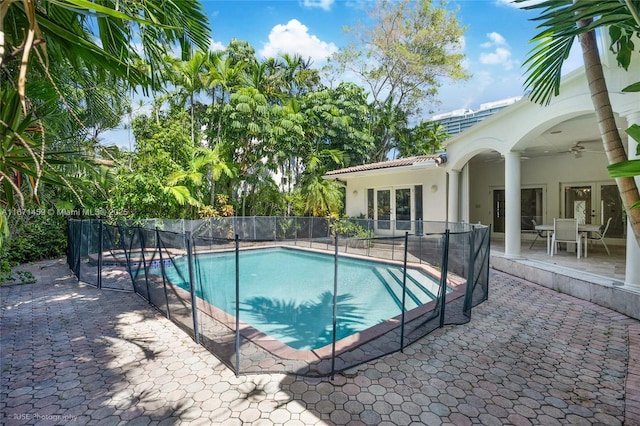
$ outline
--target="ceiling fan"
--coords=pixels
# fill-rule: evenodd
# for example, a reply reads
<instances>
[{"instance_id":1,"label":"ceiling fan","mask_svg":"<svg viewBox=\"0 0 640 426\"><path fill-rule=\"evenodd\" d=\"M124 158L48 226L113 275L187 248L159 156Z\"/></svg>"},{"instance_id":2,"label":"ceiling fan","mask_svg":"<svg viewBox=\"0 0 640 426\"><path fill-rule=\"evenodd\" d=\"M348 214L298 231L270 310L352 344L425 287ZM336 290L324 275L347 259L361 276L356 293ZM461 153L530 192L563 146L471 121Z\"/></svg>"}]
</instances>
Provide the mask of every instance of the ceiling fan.
<instances>
[{"instance_id":1,"label":"ceiling fan","mask_svg":"<svg viewBox=\"0 0 640 426\"><path fill-rule=\"evenodd\" d=\"M600 152L602 151L594 150L589 150L581 144L587 143L583 141L578 141L570 148L566 151L562 151L561 153L571 153L573 154L575 158L581 158L583 153L588 152ZM599 142L597 141L589 141L592 142Z\"/></svg>"}]
</instances>

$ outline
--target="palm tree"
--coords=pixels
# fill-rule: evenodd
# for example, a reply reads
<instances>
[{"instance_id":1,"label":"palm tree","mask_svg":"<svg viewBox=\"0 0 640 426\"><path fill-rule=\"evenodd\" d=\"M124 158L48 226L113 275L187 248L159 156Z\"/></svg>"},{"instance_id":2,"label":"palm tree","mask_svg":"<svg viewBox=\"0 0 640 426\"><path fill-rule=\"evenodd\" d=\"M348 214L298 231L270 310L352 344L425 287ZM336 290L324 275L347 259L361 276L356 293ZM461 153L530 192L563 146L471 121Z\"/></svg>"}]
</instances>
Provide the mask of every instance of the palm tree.
<instances>
[{"instance_id":1,"label":"palm tree","mask_svg":"<svg viewBox=\"0 0 640 426\"><path fill-rule=\"evenodd\" d=\"M20 97L24 114L42 115L37 109L47 105L53 92L62 97L65 86L69 85L70 76L92 76L91 81L104 82L125 91L129 88L159 88L163 80L164 62L168 47L179 43L185 56L192 44L207 48L209 41L208 20L198 2L165 2L158 0L119 3L111 7L92 2L69 0L46 2L4 0L0 5L0 70L4 78L0 81L2 91L17 91ZM82 87L85 98L75 103L89 102L99 108L108 108L106 102L91 102L92 91ZM29 79L47 82L46 90L42 90L42 83L32 92L27 92ZM85 126L74 111L70 111L80 125ZM73 81L78 86L85 81ZM48 126L46 122L42 124L45 131Z\"/></svg>"},{"instance_id":2,"label":"palm tree","mask_svg":"<svg viewBox=\"0 0 640 426\"><path fill-rule=\"evenodd\" d=\"M280 64L275 58L269 58L267 61L253 64L248 71L248 85L254 88L271 102L277 100L281 94L280 87L280 78L279 74Z\"/></svg>"},{"instance_id":3,"label":"palm tree","mask_svg":"<svg viewBox=\"0 0 640 426\"><path fill-rule=\"evenodd\" d=\"M303 180L301 188L302 200L302 205L304 212L312 216L320 217L338 213L342 205L343 194L339 185L335 182L330 180L324 179L320 176L316 174L308 174Z\"/></svg>"},{"instance_id":4,"label":"palm tree","mask_svg":"<svg viewBox=\"0 0 640 426\"><path fill-rule=\"evenodd\" d=\"M188 61L177 61L170 58L173 71L174 69L173 79L176 85L180 88L185 102L188 97L190 103L191 123L191 141L195 144L195 120L194 116L195 104L195 97L204 87L203 78L207 56L208 55L198 49Z\"/></svg>"},{"instance_id":5,"label":"palm tree","mask_svg":"<svg viewBox=\"0 0 640 426\"><path fill-rule=\"evenodd\" d=\"M284 85L283 90L287 92L289 96L295 96L303 94L318 87L320 80L320 76L318 70L310 68L312 64L310 59L306 61L299 55L291 55L286 53L281 55L283 63L283 81Z\"/></svg>"},{"instance_id":6,"label":"palm tree","mask_svg":"<svg viewBox=\"0 0 640 426\"><path fill-rule=\"evenodd\" d=\"M300 190L302 201L302 208L305 213L314 216L327 216L331 214L337 214L342 206L343 193L339 184L335 181L329 180L322 178L323 173L328 169L331 161L341 167L343 160L343 155L342 151L333 149L324 149L319 152L313 150L306 159L305 163L306 169L304 174L301 179L301 185Z\"/></svg>"},{"instance_id":7,"label":"palm tree","mask_svg":"<svg viewBox=\"0 0 640 426\"><path fill-rule=\"evenodd\" d=\"M393 97L389 97L383 105L374 101L371 107L372 113L372 133L375 138L375 147L370 157L372 162L385 161L389 152L397 145L399 139L407 127L407 115L401 108L394 104Z\"/></svg>"},{"instance_id":8,"label":"palm tree","mask_svg":"<svg viewBox=\"0 0 640 426\"><path fill-rule=\"evenodd\" d=\"M228 97L233 90L245 80L244 70L247 65L243 62L233 63L232 58L228 55L224 55L224 52L210 52L207 59L207 64L208 70L204 78L204 83L212 98L212 110L216 111L216 105L221 106L228 101ZM219 107L216 134L215 138L211 137L210 148L217 144L221 141L222 131L222 123L223 115ZM210 130L216 120L211 119Z\"/></svg>"},{"instance_id":9,"label":"palm tree","mask_svg":"<svg viewBox=\"0 0 640 426\"><path fill-rule=\"evenodd\" d=\"M215 182L223 175L230 177L234 177L234 169L233 165L225 162L220 155L220 144L212 150L202 147L198 147L195 151L194 155L189 161L185 168L173 172L167 177L166 184L163 188L167 193L171 194L180 205L187 204L194 207L199 207L203 206L204 197L199 190L202 187L204 174L201 170L211 171L211 185L214 186Z\"/></svg>"},{"instance_id":10,"label":"palm tree","mask_svg":"<svg viewBox=\"0 0 640 426\"><path fill-rule=\"evenodd\" d=\"M162 75L164 59L170 46L177 44L182 48L183 59L187 58L190 45L196 45L204 50L208 47L209 39L208 21L199 2L168 2L156 0L144 0L133 2L119 2L111 7L92 2L64 0L42 4L28 0L4 0L0 5L0 66L10 71L9 64L14 61L20 64L16 69L19 73L16 80L24 108L26 75L30 67L35 65L46 72L47 64L44 55L48 56L50 62L66 59L73 68L80 69L84 67L103 75L110 74L133 86L158 87L163 80ZM147 66L143 68L134 66L138 60L143 60ZM39 61L29 61L34 51ZM142 54L133 46L139 44Z\"/></svg>"},{"instance_id":11,"label":"palm tree","mask_svg":"<svg viewBox=\"0 0 640 426\"><path fill-rule=\"evenodd\" d=\"M396 148L400 157L408 157L418 155L430 155L435 153L443 148L443 143L450 135L446 133L446 127L440 123L434 122L420 122L416 127L407 129L401 133L396 144Z\"/></svg>"},{"instance_id":12,"label":"palm tree","mask_svg":"<svg viewBox=\"0 0 640 426\"><path fill-rule=\"evenodd\" d=\"M640 27L639 11L633 1L605 0L594 2L583 0L546 0L539 3L528 5L524 9L542 9L542 15L535 19L542 22L538 26L542 31L531 40L537 44L524 64L529 64L526 86L531 89L530 98L535 102L547 104L553 96L559 93L561 77L561 68L568 55L574 41L577 37L582 49L586 76L609 165L624 163L627 159L620 135L616 127L595 37L594 31L599 28L609 27L613 29L610 33L619 35L615 42L622 47L618 49L617 59L620 65L627 67L633 45L628 35L638 31ZM629 220L637 241L640 245L640 209L632 207L640 202L640 196L633 177L616 177L616 182ZM526 0L515 0L520 3Z\"/></svg>"},{"instance_id":13,"label":"palm tree","mask_svg":"<svg viewBox=\"0 0 640 426\"><path fill-rule=\"evenodd\" d=\"M450 135L446 132L445 126L440 123L434 122L429 123L421 123L421 129L424 128L424 143L423 148L425 154L433 154L442 149L442 145L445 140L449 138Z\"/></svg>"},{"instance_id":14,"label":"palm tree","mask_svg":"<svg viewBox=\"0 0 640 426\"><path fill-rule=\"evenodd\" d=\"M85 129L95 125L96 120L86 124L76 105L83 105L95 117L112 116L115 109L103 96L96 96L95 82L125 92L136 87L145 90L159 88L164 79L162 63L169 47L179 44L185 57L193 45L206 49L209 43L208 21L199 2L167 2L159 0L144 0L133 2L96 2L72 0L45 1L21 0L2 0L0 5L0 92L4 95L3 108L4 117L0 123L1 143L3 147L3 168L8 174L1 176L0 203L10 208L17 199L19 205L24 206L23 188L14 181L13 175L28 173L31 194L37 201L39 184L53 168L55 157L50 155L52 140L51 129L71 116L76 126ZM55 114L42 112L49 105L56 102L62 105ZM50 184L69 182L61 173L54 173L58 179L49 179ZM69 99L67 90L72 84L81 98ZM15 94L20 99L16 107L10 100ZM38 130L39 138L37 142L30 138ZM0 229L6 223L0 211ZM14 111L5 110L10 103ZM25 126L21 124L31 121L33 125Z\"/></svg>"}]
</instances>

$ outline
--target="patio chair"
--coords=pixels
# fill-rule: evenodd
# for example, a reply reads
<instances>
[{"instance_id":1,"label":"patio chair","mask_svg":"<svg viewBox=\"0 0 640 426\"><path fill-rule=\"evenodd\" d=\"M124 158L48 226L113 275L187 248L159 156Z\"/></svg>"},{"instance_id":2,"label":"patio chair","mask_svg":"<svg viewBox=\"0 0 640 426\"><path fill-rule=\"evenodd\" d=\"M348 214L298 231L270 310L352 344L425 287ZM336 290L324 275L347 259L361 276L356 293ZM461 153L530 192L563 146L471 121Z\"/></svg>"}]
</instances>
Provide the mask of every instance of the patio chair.
<instances>
[{"instance_id":1,"label":"patio chair","mask_svg":"<svg viewBox=\"0 0 640 426\"><path fill-rule=\"evenodd\" d=\"M536 233L536 237L535 238L531 244L529 248L530 249L532 249L533 245L534 245L538 238L543 237L541 238L546 238L545 231L537 230L535 230L536 226L538 225L534 218L533 220L532 218L533 229L534 229Z\"/></svg>"},{"instance_id":2,"label":"patio chair","mask_svg":"<svg viewBox=\"0 0 640 426\"><path fill-rule=\"evenodd\" d=\"M551 244L551 257L557 252L557 244L562 242L567 243L575 243L577 247L577 258L580 259L581 255L581 235L578 230L578 223L577 219L554 219L554 229Z\"/></svg>"},{"instance_id":3,"label":"patio chair","mask_svg":"<svg viewBox=\"0 0 640 426\"><path fill-rule=\"evenodd\" d=\"M604 246L606 250L608 255L610 255L610 252L604 240L606 234L610 225L612 218L613 217L609 217L604 228L602 226L600 232L595 232L589 233L591 234L587 236L588 241L601 241Z\"/></svg>"}]
</instances>

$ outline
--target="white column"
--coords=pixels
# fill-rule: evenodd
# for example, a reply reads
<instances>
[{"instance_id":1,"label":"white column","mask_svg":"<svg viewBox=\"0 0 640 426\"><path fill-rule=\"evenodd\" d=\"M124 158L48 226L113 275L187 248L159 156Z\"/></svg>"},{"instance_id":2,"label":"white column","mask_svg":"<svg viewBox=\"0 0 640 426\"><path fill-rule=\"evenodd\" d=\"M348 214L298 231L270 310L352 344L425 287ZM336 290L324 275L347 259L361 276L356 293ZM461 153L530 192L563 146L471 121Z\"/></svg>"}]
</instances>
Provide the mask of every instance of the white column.
<instances>
[{"instance_id":1,"label":"white column","mask_svg":"<svg viewBox=\"0 0 640 426\"><path fill-rule=\"evenodd\" d=\"M470 211L469 204L470 200L469 179L469 169L468 164L465 165L460 173L459 209L459 219L463 222L470 223Z\"/></svg>"},{"instance_id":2,"label":"white column","mask_svg":"<svg viewBox=\"0 0 640 426\"><path fill-rule=\"evenodd\" d=\"M640 289L640 262L637 260L640 259L640 248L636 239L629 221L628 220L627 228L626 251L625 285L633 286ZM632 137L628 137L628 155L629 159L640 159L640 156L636 156L637 144ZM635 112L630 114L626 117L629 126L636 124L640 125L640 112ZM640 177L635 176L636 184L640 189Z\"/></svg>"},{"instance_id":3,"label":"white column","mask_svg":"<svg viewBox=\"0 0 640 426\"><path fill-rule=\"evenodd\" d=\"M516 152L508 152L505 156L505 196L506 200L505 209L505 255L508 257L519 257L521 252L521 187L520 164L520 153Z\"/></svg>"},{"instance_id":4,"label":"white column","mask_svg":"<svg viewBox=\"0 0 640 426\"><path fill-rule=\"evenodd\" d=\"M448 194L448 213L447 220L452 223L456 223L459 222L459 187L460 171L456 170L450 170L448 173L449 177Z\"/></svg>"}]
</instances>

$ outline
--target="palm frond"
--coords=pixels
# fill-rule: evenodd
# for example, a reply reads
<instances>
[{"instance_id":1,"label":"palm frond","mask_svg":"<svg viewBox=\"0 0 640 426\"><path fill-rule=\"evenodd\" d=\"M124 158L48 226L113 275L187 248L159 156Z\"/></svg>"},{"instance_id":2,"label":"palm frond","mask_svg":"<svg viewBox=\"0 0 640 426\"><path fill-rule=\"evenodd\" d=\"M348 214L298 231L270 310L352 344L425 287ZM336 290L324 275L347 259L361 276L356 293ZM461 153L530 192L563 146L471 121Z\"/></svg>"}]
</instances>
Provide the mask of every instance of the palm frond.
<instances>
[{"instance_id":1,"label":"palm frond","mask_svg":"<svg viewBox=\"0 0 640 426\"><path fill-rule=\"evenodd\" d=\"M531 21L539 22L537 28L541 31L530 40L536 44L529 54L523 65L526 69L525 88L531 91L530 99L536 103L547 104L559 93L562 68L563 63L567 59L575 38L582 34L605 27L616 26L627 26L632 15L623 2L616 0L602 0L598 1L582 0L548 0L524 4L528 0L515 0L516 3L522 3L522 8L528 10L541 10L540 15ZM618 52L620 61L625 52Z\"/></svg>"}]
</instances>

